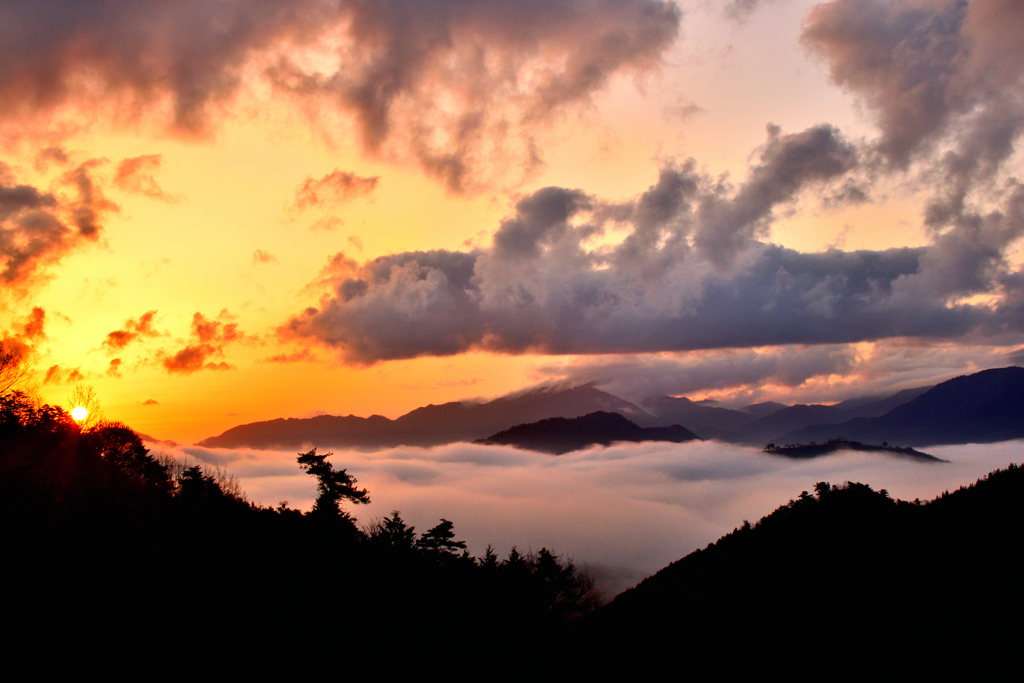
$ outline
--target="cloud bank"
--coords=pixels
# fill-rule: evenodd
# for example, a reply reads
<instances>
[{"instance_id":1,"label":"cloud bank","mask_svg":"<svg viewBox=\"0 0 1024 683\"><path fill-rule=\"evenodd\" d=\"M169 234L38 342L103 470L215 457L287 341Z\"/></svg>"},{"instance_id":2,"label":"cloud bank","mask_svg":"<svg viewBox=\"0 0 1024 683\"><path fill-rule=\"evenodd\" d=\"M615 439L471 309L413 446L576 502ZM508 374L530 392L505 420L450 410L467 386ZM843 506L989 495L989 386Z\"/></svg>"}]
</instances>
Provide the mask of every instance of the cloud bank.
<instances>
[{"instance_id":1,"label":"cloud bank","mask_svg":"<svg viewBox=\"0 0 1024 683\"><path fill-rule=\"evenodd\" d=\"M332 286L331 294L288 321L280 331L285 337L305 338L337 348L348 362L363 363L428 355L451 355L475 348L506 353L590 354L639 353L803 344L840 344L896 338L952 339L1018 337L1024 330L1024 274L1008 265L1005 252L1024 234L1024 185L1010 184L991 210L971 214L971 220L934 235L926 247L804 253L759 240L768 234L777 210L795 200L802 190L844 182L857 165L857 150L829 126L784 136L774 127L744 183L736 187L698 172L694 161L663 168L657 183L633 202L609 203L577 190L549 186L522 198L494 233L492 246L467 252L441 250L397 253L358 264L339 253L317 281ZM623 231L626 236L615 244L609 238ZM969 300L977 295L990 296L983 302Z\"/></svg>"},{"instance_id":2,"label":"cloud bank","mask_svg":"<svg viewBox=\"0 0 1024 683\"><path fill-rule=\"evenodd\" d=\"M555 457L507 448L458 444L432 449L400 448L376 453L336 452L331 460L337 468L345 468L371 493L371 504L353 511L364 524L395 509L420 531L432 527L442 516L455 522L455 530L476 555L490 542L503 554L516 544L521 551L545 546L574 557L577 563L604 567L605 587L616 591L741 525L744 519L755 521L824 479L834 483L860 481L904 499L930 498L1020 459L1020 443L931 449L938 456L953 461L946 465L897 460L876 454L850 453L807 461L794 461L762 454L754 450L710 442L686 444L657 443L620 445ZM224 468L237 476L247 494L269 506L288 499L290 505L308 510L315 495L315 483L297 467L295 452L235 451L183 447L168 452Z\"/></svg>"}]
</instances>

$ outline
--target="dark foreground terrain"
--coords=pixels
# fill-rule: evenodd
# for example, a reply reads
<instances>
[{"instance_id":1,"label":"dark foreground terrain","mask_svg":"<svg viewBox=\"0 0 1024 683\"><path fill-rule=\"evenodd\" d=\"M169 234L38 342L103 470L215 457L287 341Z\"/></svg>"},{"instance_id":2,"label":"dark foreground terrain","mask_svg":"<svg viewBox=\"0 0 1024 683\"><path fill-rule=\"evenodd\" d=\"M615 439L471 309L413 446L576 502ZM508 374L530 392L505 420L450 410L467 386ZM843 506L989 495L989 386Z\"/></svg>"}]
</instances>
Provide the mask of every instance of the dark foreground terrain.
<instances>
[{"instance_id":1,"label":"dark foreground terrain","mask_svg":"<svg viewBox=\"0 0 1024 683\"><path fill-rule=\"evenodd\" d=\"M223 476L151 457L131 429L106 423L81 431L59 407L39 406L16 393L0 397L0 531L4 540L6 662L28 663L38 677L68 669L148 679L172 674L304 678L367 675L550 680L629 669L645 678L666 667L673 677L766 673L839 677L854 673L946 671L969 662L983 674L986 666L1015 661L1020 628L1024 469L1013 467L931 501L899 502L865 484L819 484L753 525L746 523L703 550L692 552L601 608L583 571L551 553L469 556L447 519L419 534L396 514L360 529L347 513L370 495L313 449L297 460L318 482L318 499L312 512L254 506Z\"/></svg>"}]
</instances>

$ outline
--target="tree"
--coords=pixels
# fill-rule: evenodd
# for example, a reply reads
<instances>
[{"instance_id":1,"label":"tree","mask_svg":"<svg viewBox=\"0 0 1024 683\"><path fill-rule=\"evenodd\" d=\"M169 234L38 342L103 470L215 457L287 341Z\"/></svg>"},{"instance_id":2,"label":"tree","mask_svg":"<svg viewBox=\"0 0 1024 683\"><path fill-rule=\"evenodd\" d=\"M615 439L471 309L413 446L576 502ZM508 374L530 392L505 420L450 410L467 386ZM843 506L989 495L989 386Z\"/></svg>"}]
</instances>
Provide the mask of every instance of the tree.
<instances>
[{"instance_id":1,"label":"tree","mask_svg":"<svg viewBox=\"0 0 1024 683\"><path fill-rule=\"evenodd\" d=\"M454 554L456 549L466 549L466 542L454 540L453 522L442 518L440 523L423 534L417 543L417 546L424 549Z\"/></svg>"},{"instance_id":2,"label":"tree","mask_svg":"<svg viewBox=\"0 0 1024 683\"><path fill-rule=\"evenodd\" d=\"M5 339L0 341L0 396L11 390L25 377L27 370L23 346L15 340Z\"/></svg>"},{"instance_id":3,"label":"tree","mask_svg":"<svg viewBox=\"0 0 1024 683\"><path fill-rule=\"evenodd\" d=\"M347 500L356 504L366 504L370 502L367 490L355 488L356 479L344 470L334 470L333 466L326 459L334 453L317 454L315 447L308 452L298 454L298 462L301 467L316 478L318 483L318 495L311 513L319 516L351 518L342 508L342 501Z\"/></svg>"},{"instance_id":4,"label":"tree","mask_svg":"<svg viewBox=\"0 0 1024 683\"><path fill-rule=\"evenodd\" d=\"M401 518L398 510L392 510L392 516L374 520L367 530L370 539L400 551L411 551L415 546L416 540L415 527L409 525Z\"/></svg>"},{"instance_id":5,"label":"tree","mask_svg":"<svg viewBox=\"0 0 1024 683\"><path fill-rule=\"evenodd\" d=\"M68 397L68 410L74 418L74 409L83 408L87 411L83 419L75 419L83 430L99 424L102 420L103 415L102 410L94 389L90 386L83 384L77 384L72 392Z\"/></svg>"}]
</instances>

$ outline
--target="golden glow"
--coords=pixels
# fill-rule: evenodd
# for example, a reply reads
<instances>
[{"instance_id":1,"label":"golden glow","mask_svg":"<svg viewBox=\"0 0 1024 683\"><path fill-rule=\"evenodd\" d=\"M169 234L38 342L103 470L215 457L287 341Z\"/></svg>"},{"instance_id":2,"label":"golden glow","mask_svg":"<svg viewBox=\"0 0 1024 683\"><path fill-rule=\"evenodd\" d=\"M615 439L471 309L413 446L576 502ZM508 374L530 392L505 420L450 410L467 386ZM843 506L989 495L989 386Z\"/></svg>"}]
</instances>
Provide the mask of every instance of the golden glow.
<instances>
[{"instance_id":1,"label":"golden glow","mask_svg":"<svg viewBox=\"0 0 1024 683\"><path fill-rule=\"evenodd\" d=\"M74 408L71 412L73 419L79 422L84 421L88 416L88 411L85 407L79 406Z\"/></svg>"}]
</instances>

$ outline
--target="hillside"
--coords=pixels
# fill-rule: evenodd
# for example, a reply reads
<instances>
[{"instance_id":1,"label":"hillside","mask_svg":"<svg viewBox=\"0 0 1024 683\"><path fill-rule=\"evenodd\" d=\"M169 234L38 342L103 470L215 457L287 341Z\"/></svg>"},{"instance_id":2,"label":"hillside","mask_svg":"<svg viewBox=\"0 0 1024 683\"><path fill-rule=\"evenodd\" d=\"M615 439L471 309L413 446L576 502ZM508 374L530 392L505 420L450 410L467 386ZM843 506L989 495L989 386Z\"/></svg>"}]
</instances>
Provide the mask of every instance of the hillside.
<instances>
[{"instance_id":1,"label":"hillside","mask_svg":"<svg viewBox=\"0 0 1024 683\"><path fill-rule=\"evenodd\" d=\"M664 662L680 643L706 663L715 662L727 671L735 667L760 669L782 662L836 661L857 653L847 666L857 667L896 659L929 667L935 642L953 643L955 648L983 648L999 658L999 643L1009 646L1017 628L1004 629L1003 614L1016 613L1024 595L1018 576L1021 526L1024 521L1024 468L1013 467L993 473L973 485L924 503L898 501L861 483L830 485L824 481L752 525L747 523L703 549L693 552L620 595L594 616L581 638L613 654L629 652L631 657ZM738 661L730 658L741 640L744 657ZM915 652L927 659L918 663Z\"/></svg>"},{"instance_id":2,"label":"hillside","mask_svg":"<svg viewBox=\"0 0 1024 683\"><path fill-rule=\"evenodd\" d=\"M1008 367L983 371L944 382L879 417L864 417L829 425L808 426L785 433L773 440L777 443L802 443L840 438L866 442L922 446L945 444L986 443L1024 438L1024 367Z\"/></svg>"},{"instance_id":3,"label":"hillside","mask_svg":"<svg viewBox=\"0 0 1024 683\"><path fill-rule=\"evenodd\" d=\"M532 423L518 425L476 442L491 445L510 445L525 449L556 454L562 454L596 445L608 446L615 442L629 442L662 441L678 443L699 439L692 432L678 425L666 427L642 428L619 414L598 411L578 418L550 418Z\"/></svg>"}]
</instances>

